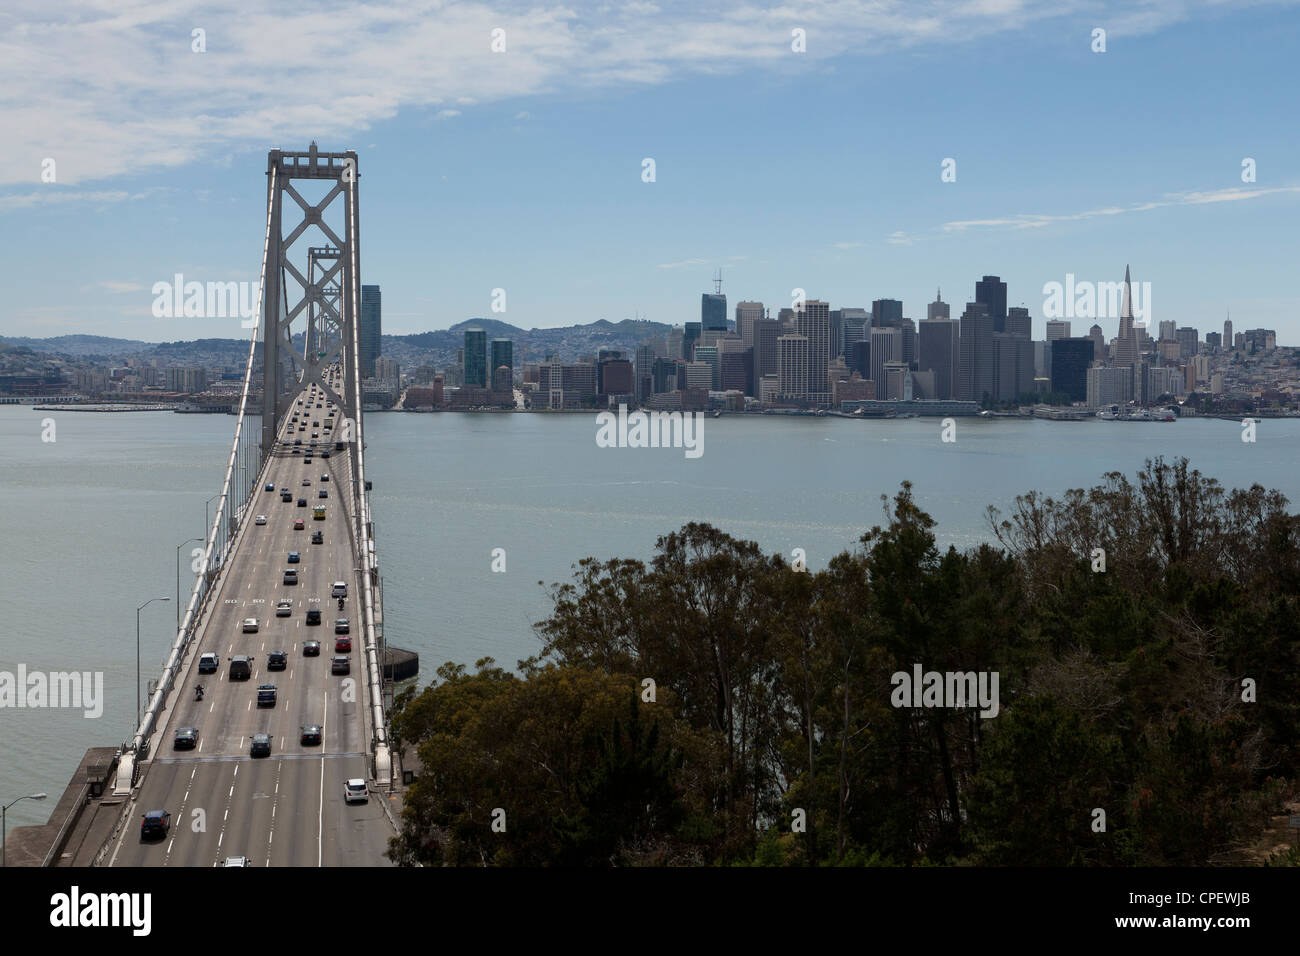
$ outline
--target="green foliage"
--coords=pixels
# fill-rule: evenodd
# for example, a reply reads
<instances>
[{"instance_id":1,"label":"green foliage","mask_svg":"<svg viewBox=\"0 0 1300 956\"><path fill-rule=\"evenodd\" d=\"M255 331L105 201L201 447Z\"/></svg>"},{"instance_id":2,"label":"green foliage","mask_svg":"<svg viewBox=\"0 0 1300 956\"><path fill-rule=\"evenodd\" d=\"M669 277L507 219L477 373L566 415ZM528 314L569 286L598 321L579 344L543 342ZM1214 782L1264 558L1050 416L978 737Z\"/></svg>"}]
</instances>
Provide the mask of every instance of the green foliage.
<instances>
[{"instance_id":1,"label":"green foliage","mask_svg":"<svg viewBox=\"0 0 1300 956\"><path fill-rule=\"evenodd\" d=\"M1119 472L1056 499L1027 492L1006 518L989 510L996 545L942 551L907 482L885 506L885 520L819 572L806 572L708 525L693 523L659 539L652 561L583 559L569 583L553 586L554 611L536 627L543 649L514 675L481 660L474 675L449 663L432 688L400 698L392 726L400 745L418 747L424 773L408 794L403 830L390 851L397 862L516 865L1204 865L1244 848L1288 797L1300 763L1300 524L1281 495L1258 487L1228 491L1187 465L1156 458L1131 481ZM987 719L974 707L892 706L893 674L926 671L998 674L1000 711ZM656 684L655 703L638 696L646 677ZM506 810L506 831L492 830L493 809ZM1256 699L1242 699L1246 680L1255 681Z\"/></svg>"}]
</instances>

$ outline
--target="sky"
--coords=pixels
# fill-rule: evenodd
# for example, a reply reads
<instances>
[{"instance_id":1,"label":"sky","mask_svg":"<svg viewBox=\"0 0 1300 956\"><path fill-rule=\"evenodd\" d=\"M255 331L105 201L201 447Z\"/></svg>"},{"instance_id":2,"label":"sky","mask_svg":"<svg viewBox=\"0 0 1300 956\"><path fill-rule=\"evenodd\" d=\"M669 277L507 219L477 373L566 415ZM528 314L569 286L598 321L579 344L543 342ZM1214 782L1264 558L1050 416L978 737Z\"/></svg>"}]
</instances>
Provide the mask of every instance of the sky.
<instances>
[{"instance_id":1,"label":"sky","mask_svg":"<svg viewBox=\"0 0 1300 956\"><path fill-rule=\"evenodd\" d=\"M381 285L385 335L440 330L471 317L492 317L526 329L638 317L673 324L696 320L717 269L729 302L760 300L776 313L799 293L843 307L894 297L918 320L940 287L956 319L984 273L1008 281L1008 304L1029 307L1035 338L1043 338L1047 283L1122 281L1126 265L1150 293L1148 319L1219 332L1229 312L1236 329L1276 328L1280 345L1300 345L1296 221L1300 206L1300 127L1295 97L1300 57L1300 13L1295 2L1004 0L839 2L417 3L264 5L117 0L68 4L7 0L0 19L0 336L100 335L156 341L247 337L239 318L154 317L155 283L258 281L266 221L266 154L271 147L358 151L362 282ZM1110 337L1119 323L1111 316L1096 319Z\"/></svg>"}]
</instances>

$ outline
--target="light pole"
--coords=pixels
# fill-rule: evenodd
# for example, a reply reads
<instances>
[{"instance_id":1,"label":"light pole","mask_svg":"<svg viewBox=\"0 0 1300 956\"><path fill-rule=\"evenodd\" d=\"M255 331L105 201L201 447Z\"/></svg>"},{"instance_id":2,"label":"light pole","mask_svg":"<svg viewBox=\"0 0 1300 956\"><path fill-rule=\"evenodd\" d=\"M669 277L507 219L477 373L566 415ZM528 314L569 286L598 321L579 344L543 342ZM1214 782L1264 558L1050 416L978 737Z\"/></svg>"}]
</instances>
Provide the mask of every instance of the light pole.
<instances>
[{"instance_id":1,"label":"light pole","mask_svg":"<svg viewBox=\"0 0 1300 956\"><path fill-rule=\"evenodd\" d=\"M176 575L177 629L179 632L180 626L180 608L181 604L179 590L179 557L180 549L186 545L193 542L204 541L205 539L201 537L195 537L181 543L176 547Z\"/></svg>"},{"instance_id":2,"label":"light pole","mask_svg":"<svg viewBox=\"0 0 1300 956\"><path fill-rule=\"evenodd\" d=\"M140 612L145 607L152 603L160 601L165 602L170 601L170 597L157 597L147 601L137 608L137 678L136 682L137 698L137 728L138 728L141 715L140 696Z\"/></svg>"},{"instance_id":3,"label":"light pole","mask_svg":"<svg viewBox=\"0 0 1300 956\"><path fill-rule=\"evenodd\" d=\"M0 867L7 866L7 822L6 815L9 808L24 799L42 800L47 797L47 793L42 792L34 794L25 795L0 808Z\"/></svg>"}]
</instances>

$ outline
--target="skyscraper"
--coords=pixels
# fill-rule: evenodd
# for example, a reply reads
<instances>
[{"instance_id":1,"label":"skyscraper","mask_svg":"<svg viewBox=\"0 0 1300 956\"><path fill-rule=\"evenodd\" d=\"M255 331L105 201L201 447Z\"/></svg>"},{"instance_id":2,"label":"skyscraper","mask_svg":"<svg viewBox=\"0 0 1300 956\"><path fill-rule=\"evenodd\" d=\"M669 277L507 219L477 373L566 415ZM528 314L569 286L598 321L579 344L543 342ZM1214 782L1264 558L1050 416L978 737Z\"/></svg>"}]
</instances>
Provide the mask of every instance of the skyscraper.
<instances>
[{"instance_id":1,"label":"skyscraper","mask_svg":"<svg viewBox=\"0 0 1300 956\"><path fill-rule=\"evenodd\" d=\"M753 346L753 333L754 323L764 318L764 308L761 302L742 301L736 304L735 313L736 331L742 339L745 347Z\"/></svg>"},{"instance_id":2,"label":"skyscraper","mask_svg":"<svg viewBox=\"0 0 1300 956\"><path fill-rule=\"evenodd\" d=\"M936 298L934 302L927 305L927 320L950 319L950 308L948 303L944 303L941 298L941 291L937 287Z\"/></svg>"},{"instance_id":3,"label":"skyscraper","mask_svg":"<svg viewBox=\"0 0 1300 956\"><path fill-rule=\"evenodd\" d=\"M1070 321L1053 319L1046 322L1046 341L1051 342L1061 339L1070 337L1071 325Z\"/></svg>"},{"instance_id":4,"label":"skyscraper","mask_svg":"<svg viewBox=\"0 0 1300 956\"><path fill-rule=\"evenodd\" d=\"M1089 336L1092 340L1094 344L1093 361L1100 361L1105 362L1108 358L1107 347L1101 327L1095 323L1090 329Z\"/></svg>"},{"instance_id":5,"label":"skyscraper","mask_svg":"<svg viewBox=\"0 0 1300 956\"><path fill-rule=\"evenodd\" d=\"M1184 359L1197 355L1199 348L1199 333L1197 329L1192 327L1179 327L1176 331L1176 339L1180 347L1180 357Z\"/></svg>"},{"instance_id":6,"label":"skyscraper","mask_svg":"<svg viewBox=\"0 0 1300 956\"><path fill-rule=\"evenodd\" d=\"M1123 302L1121 311L1119 331L1115 344L1114 366L1136 366L1139 358L1139 346L1132 309L1130 268L1126 265L1126 269L1123 292Z\"/></svg>"},{"instance_id":7,"label":"skyscraper","mask_svg":"<svg viewBox=\"0 0 1300 956\"><path fill-rule=\"evenodd\" d=\"M487 363L488 358L486 332L478 327L464 330L464 386L487 387L489 381Z\"/></svg>"},{"instance_id":8,"label":"skyscraper","mask_svg":"<svg viewBox=\"0 0 1300 956\"><path fill-rule=\"evenodd\" d=\"M1007 285L998 276L984 275L982 280L976 283L976 302L985 305L993 321L993 332L1005 332L1007 313L1006 297Z\"/></svg>"},{"instance_id":9,"label":"skyscraper","mask_svg":"<svg viewBox=\"0 0 1300 956\"><path fill-rule=\"evenodd\" d=\"M994 369L995 357L993 341L994 321L987 305L979 302L968 302L960 321L959 400L982 402L985 397L994 398Z\"/></svg>"},{"instance_id":10,"label":"skyscraper","mask_svg":"<svg viewBox=\"0 0 1300 956\"><path fill-rule=\"evenodd\" d=\"M847 356L853 344L865 340L872 315L866 309L852 307L839 310L841 315L840 336L838 353Z\"/></svg>"},{"instance_id":11,"label":"skyscraper","mask_svg":"<svg viewBox=\"0 0 1300 956\"><path fill-rule=\"evenodd\" d=\"M513 383L513 345L511 340L506 338L496 338L491 341L490 368L493 372L502 367L508 368L511 372L511 379Z\"/></svg>"},{"instance_id":12,"label":"skyscraper","mask_svg":"<svg viewBox=\"0 0 1300 956\"><path fill-rule=\"evenodd\" d=\"M693 360L695 346L699 342L702 332L702 324L694 322L686 322L681 357L688 362Z\"/></svg>"},{"instance_id":13,"label":"skyscraper","mask_svg":"<svg viewBox=\"0 0 1300 956\"><path fill-rule=\"evenodd\" d=\"M1233 326L1229 316L1224 323L1222 336L1223 348L1231 350L1234 345Z\"/></svg>"},{"instance_id":14,"label":"skyscraper","mask_svg":"<svg viewBox=\"0 0 1300 956\"><path fill-rule=\"evenodd\" d=\"M796 312L795 321L796 333L807 337L807 402L824 405L829 404L831 399L828 375L831 351L829 303L819 300L806 300L803 309Z\"/></svg>"},{"instance_id":15,"label":"skyscraper","mask_svg":"<svg viewBox=\"0 0 1300 956\"><path fill-rule=\"evenodd\" d=\"M1005 327L1005 332L1027 339L1032 338L1032 320L1026 307L1012 307L1008 309Z\"/></svg>"},{"instance_id":16,"label":"skyscraper","mask_svg":"<svg viewBox=\"0 0 1300 956\"><path fill-rule=\"evenodd\" d=\"M875 383L876 399L885 399L887 392L885 365L902 361L903 349L903 334L900 328L878 328L873 326L870 335L870 349L869 353L871 373L870 377Z\"/></svg>"},{"instance_id":17,"label":"skyscraper","mask_svg":"<svg viewBox=\"0 0 1300 956\"><path fill-rule=\"evenodd\" d=\"M872 328L887 327L897 327L903 321L903 305L901 300L882 299L872 301Z\"/></svg>"},{"instance_id":18,"label":"skyscraper","mask_svg":"<svg viewBox=\"0 0 1300 956\"><path fill-rule=\"evenodd\" d=\"M753 376L754 397L760 397L758 391L763 376L777 374L779 369L778 339L783 333L780 321L764 318L757 321L754 327L753 362L754 369Z\"/></svg>"},{"instance_id":19,"label":"skyscraper","mask_svg":"<svg viewBox=\"0 0 1300 956\"><path fill-rule=\"evenodd\" d=\"M918 364L921 371L932 371L934 375L934 398L942 400L954 399L957 395L958 383L957 371L960 348L959 323L946 318L936 317L919 322L919 355Z\"/></svg>"},{"instance_id":20,"label":"skyscraper","mask_svg":"<svg viewBox=\"0 0 1300 956\"><path fill-rule=\"evenodd\" d=\"M796 334L788 334L777 337L779 395L784 399L799 401L805 401L808 393L808 356L809 344L807 336Z\"/></svg>"},{"instance_id":21,"label":"skyscraper","mask_svg":"<svg viewBox=\"0 0 1300 956\"><path fill-rule=\"evenodd\" d=\"M715 292L702 294L701 315L702 330L727 330L727 313L726 296L721 293L721 280L720 273L715 280Z\"/></svg>"},{"instance_id":22,"label":"skyscraper","mask_svg":"<svg viewBox=\"0 0 1300 956\"><path fill-rule=\"evenodd\" d=\"M362 285L360 320L358 331L360 352L359 359L359 374L363 379L374 377L374 363L381 353L381 293L379 285Z\"/></svg>"}]
</instances>

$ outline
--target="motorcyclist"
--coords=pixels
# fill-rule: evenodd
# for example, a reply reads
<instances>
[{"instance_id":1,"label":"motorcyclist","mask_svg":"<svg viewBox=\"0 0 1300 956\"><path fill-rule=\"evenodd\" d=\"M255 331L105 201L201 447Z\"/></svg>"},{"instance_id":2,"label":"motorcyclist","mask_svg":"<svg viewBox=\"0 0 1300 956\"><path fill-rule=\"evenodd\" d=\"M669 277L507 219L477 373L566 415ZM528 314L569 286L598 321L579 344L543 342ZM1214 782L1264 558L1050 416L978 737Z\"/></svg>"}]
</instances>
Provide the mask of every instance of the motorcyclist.
<instances>
[{"instance_id":1,"label":"motorcyclist","mask_svg":"<svg viewBox=\"0 0 1300 956\"><path fill-rule=\"evenodd\" d=\"M343 597L339 597L338 602L338 606L339 610L343 610L345 605L345 600Z\"/></svg>"},{"instance_id":2,"label":"motorcyclist","mask_svg":"<svg viewBox=\"0 0 1300 956\"><path fill-rule=\"evenodd\" d=\"M202 685L196 685L195 690L195 697L196 701L202 700L204 695L204 690Z\"/></svg>"}]
</instances>

